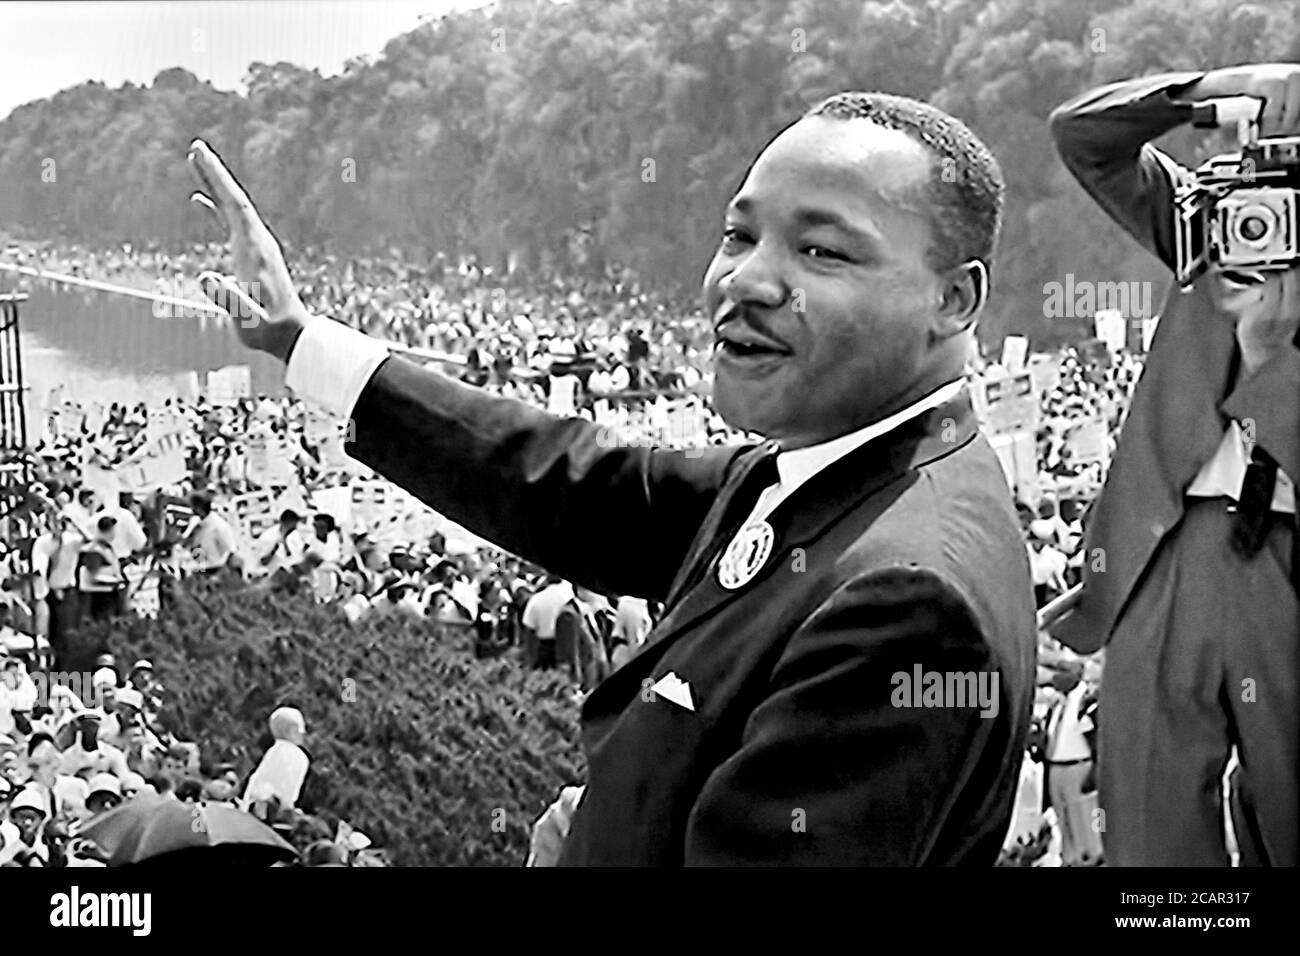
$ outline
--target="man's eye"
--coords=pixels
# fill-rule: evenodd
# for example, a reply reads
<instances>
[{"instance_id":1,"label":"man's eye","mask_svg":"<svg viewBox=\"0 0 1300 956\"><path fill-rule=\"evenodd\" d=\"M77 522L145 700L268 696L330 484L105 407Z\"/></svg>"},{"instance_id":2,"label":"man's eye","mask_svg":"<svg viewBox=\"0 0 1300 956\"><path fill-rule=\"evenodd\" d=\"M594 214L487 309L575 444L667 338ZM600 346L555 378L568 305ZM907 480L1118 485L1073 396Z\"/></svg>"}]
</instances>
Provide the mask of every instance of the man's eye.
<instances>
[{"instance_id":1,"label":"man's eye","mask_svg":"<svg viewBox=\"0 0 1300 956\"><path fill-rule=\"evenodd\" d=\"M838 261L848 261L846 256L839 252L824 246L814 244L804 247L804 253L814 258Z\"/></svg>"},{"instance_id":2,"label":"man's eye","mask_svg":"<svg viewBox=\"0 0 1300 956\"><path fill-rule=\"evenodd\" d=\"M722 237L722 244L724 248L733 249L742 244L747 244L752 243L752 238L742 230L736 227L727 227L723 230Z\"/></svg>"}]
</instances>

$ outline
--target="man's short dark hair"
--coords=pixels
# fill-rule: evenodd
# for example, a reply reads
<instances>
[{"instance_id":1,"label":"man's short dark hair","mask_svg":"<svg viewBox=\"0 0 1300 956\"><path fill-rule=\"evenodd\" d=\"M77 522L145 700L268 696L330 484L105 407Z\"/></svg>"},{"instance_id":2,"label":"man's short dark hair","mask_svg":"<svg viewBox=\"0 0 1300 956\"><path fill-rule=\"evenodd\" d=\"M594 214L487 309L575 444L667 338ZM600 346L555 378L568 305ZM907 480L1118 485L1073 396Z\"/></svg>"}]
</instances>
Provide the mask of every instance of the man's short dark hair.
<instances>
[{"instance_id":1,"label":"man's short dark hair","mask_svg":"<svg viewBox=\"0 0 1300 956\"><path fill-rule=\"evenodd\" d=\"M991 267L999 229L1004 190L1003 176L995 157L963 122L933 106L906 97L876 92L845 92L831 96L810 109L804 116L823 116L844 119L865 119L881 127L902 131L925 146L935 158L931 171L930 190L934 244L930 251L930 265L939 273L976 258Z\"/></svg>"},{"instance_id":2,"label":"man's short dark hair","mask_svg":"<svg viewBox=\"0 0 1300 956\"><path fill-rule=\"evenodd\" d=\"M32 756L41 743L48 742L57 748L57 744L51 734L43 732L34 733L28 740L27 745L27 754L29 758Z\"/></svg>"}]
</instances>

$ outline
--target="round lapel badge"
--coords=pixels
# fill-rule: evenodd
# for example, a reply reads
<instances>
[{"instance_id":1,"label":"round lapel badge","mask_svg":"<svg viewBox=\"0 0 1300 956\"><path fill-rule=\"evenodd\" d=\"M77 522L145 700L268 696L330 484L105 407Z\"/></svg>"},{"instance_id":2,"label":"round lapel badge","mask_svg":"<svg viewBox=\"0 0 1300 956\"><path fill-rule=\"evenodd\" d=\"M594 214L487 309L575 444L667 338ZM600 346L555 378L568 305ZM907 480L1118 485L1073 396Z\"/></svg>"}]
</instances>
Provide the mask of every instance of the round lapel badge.
<instances>
[{"instance_id":1,"label":"round lapel badge","mask_svg":"<svg viewBox=\"0 0 1300 956\"><path fill-rule=\"evenodd\" d=\"M741 529L728 545L719 563L718 572L718 583L727 590L735 590L750 582L762 568L771 554L775 538L772 526L765 521L759 521L747 525Z\"/></svg>"}]
</instances>

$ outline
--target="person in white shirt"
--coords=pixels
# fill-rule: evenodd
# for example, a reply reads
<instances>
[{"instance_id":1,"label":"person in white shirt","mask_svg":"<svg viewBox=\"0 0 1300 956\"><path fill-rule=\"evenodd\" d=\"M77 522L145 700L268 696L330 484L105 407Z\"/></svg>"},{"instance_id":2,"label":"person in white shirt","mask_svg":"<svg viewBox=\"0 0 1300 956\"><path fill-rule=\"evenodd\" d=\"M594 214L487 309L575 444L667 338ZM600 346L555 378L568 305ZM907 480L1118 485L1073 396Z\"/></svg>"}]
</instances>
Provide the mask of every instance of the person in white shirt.
<instances>
[{"instance_id":1,"label":"person in white shirt","mask_svg":"<svg viewBox=\"0 0 1300 956\"><path fill-rule=\"evenodd\" d=\"M92 510L95 504L95 497L94 492L88 489L83 489L77 493L76 500L65 507L64 512L77 531L88 541L93 536L94 522L92 516Z\"/></svg>"},{"instance_id":2,"label":"person in white shirt","mask_svg":"<svg viewBox=\"0 0 1300 956\"><path fill-rule=\"evenodd\" d=\"M305 736L305 721L301 712L295 708L279 707L269 717L269 727L274 741L249 779L244 794L245 806L275 799L281 809L295 807L310 766L310 759L303 747Z\"/></svg>"},{"instance_id":3,"label":"person in white shirt","mask_svg":"<svg viewBox=\"0 0 1300 956\"><path fill-rule=\"evenodd\" d=\"M624 594L618 598L615 613L613 637L614 641L614 649L611 656L611 664L615 669L619 667L641 647L652 629L653 624L646 599Z\"/></svg>"},{"instance_id":4,"label":"person in white shirt","mask_svg":"<svg viewBox=\"0 0 1300 956\"><path fill-rule=\"evenodd\" d=\"M66 652L67 635L76 625L79 599L76 576L80 549L87 541L66 509L52 518L53 527L36 538L32 548L32 561L36 599L47 606L48 631L45 635L51 646L57 668Z\"/></svg>"},{"instance_id":5,"label":"person in white shirt","mask_svg":"<svg viewBox=\"0 0 1300 956\"><path fill-rule=\"evenodd\" d=\"M108 505L93 516L93 520L97 521L103 517L110 517L116 520L113 548L119 559L124 559L144 549L149 542L134 513L127 505L131 498L130 494L124 493L117 503Z\"/></svg>"},{"instance_id":6,"label":"person in white shirt","mask_svg":"<svg viewBox=\"0 0 1300 956\"><path fill-rule=\"evenodd\" d=\"M573 599L573 589L570 583L550 574L544 587L530 598L524 608L521 621L526 633L526 646L536 646L533 666L538 669L549 669L557 666L556 646L555 642L556 622L563 606Z\"/></svg>"},{"instance_id":7,"label":"person in white shirt","mask_svg":"<svg viewBox=\"0 0 1300 956\"><path fill-rule=\"evenodd\" d=\"M227 567L238 552L238 540L229 523L220 515L213 511L211 498L204 494L195 494L188 501L198 520L185 536L184 545L193 557L195 572L201 574L213 574Z\"/></svg>"},{"instance_id":8,"label":"person in white shirt","mask_svg":"<svg viewBox=\"0 0 1300 956\"><path fill-rule=\"evenodd\" d=\"M0 866L15 863L22 866L46 866L50 860L48 850L42 838L43 829L49 817L44 807L41 795L32 788L25 788L12 799L9 811L9 820L0 834L4 839L0 851Z\"/></svg>"},{"instance_id":9,"label":"person in white shirt","mask_svg":"<svg viewBox=\"0 0 1300 956\"><path fill-rule=\"evenodd\" d=\"M63 751L59 764L59 773L69 776L78 776L88 769L95 773L110 772L121 778L126 776L130 771L125 754L119 748L98 739L102 716L98 711L84 710L72 718L77 738Z\"/></svg>"},{"instance_id":10,"label":"person in white shirt","mask_svg":"<svg viewBox=\"0 0 1300 956\"><path fill-rule=\"evenodd\" d=\"M276 525L261 533L254 542L253 551L256 573L272 575L281 570L293 570L306 557L307 543L300 531L301 516L291 509L284 509Z\"/></svg>"}]
</instances>

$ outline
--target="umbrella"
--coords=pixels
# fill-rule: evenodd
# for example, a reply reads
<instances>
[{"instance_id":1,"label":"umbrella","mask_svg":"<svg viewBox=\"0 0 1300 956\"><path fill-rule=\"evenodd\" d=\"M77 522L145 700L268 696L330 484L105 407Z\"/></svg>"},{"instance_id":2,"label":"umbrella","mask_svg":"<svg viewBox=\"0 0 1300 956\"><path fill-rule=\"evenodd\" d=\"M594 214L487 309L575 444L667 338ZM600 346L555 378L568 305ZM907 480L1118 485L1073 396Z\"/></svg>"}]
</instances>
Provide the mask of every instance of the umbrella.
<instances>
[{"instance_id":1,"label":"umbrella","mask_svg":"<svg viewBox=\"0 0 1300 956\"><path fill-rule=\"evenodd\" d=\"M189 803L170 798L139 796L97 817L81 828L79 835L93 842L107 855L110 867L140 864L155 866L268 866L277 861L292 862L298 858L293 847L253 815L230 806L203 802Z\"/></svg>"}]
</instances>

